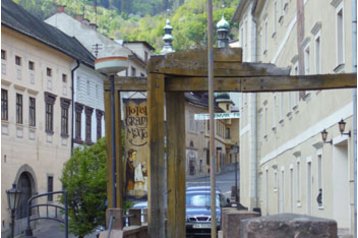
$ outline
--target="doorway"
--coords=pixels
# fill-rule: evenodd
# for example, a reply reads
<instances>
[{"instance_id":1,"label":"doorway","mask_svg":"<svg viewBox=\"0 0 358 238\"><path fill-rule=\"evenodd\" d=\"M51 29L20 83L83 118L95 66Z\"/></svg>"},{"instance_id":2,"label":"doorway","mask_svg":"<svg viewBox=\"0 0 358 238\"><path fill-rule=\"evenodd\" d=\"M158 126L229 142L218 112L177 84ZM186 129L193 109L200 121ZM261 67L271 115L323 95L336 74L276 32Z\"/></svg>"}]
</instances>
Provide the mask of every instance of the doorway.
<instances>
[{"instance_id":1,"label":"doorway","mask_svg":"<svg viewBox=\"0 0 358 238\"><path fill-rule=\"evenodd\" d=\"M333 165L332 174L333 192L333 218L338 222L338 227L343 228L350 228L350 204L349 197L350 199L349 180L349 173L348 152L348 148L347 139L333 146L333 156L332 160Z\"/></svg>"}]
</instances>

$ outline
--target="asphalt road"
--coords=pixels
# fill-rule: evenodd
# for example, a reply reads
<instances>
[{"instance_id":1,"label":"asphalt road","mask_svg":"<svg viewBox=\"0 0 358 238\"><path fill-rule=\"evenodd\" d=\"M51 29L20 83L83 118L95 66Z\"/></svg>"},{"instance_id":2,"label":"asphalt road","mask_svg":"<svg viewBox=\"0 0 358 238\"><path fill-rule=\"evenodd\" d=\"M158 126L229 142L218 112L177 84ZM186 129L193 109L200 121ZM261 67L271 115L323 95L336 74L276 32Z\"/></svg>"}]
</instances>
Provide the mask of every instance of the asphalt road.
<instances>
[{"instance_id":1,"label":"asphalt road","mask_svg":"<svg viewBox=\"0 0 358 238\"><path fill-rule=\"evenodd\" d=\"M220 189L223 194L227 197L230 198L231 194L231 187L236 185L235 184L235 172L233 171L229 171L231 172L228 172L216 175L216 188ZM204 177L194 178L187 178L187 183L186 181L187 186L210 186L210 179L209 175ZM237 185L239 188L239 171L237 174L238 179L237 180Z\"/></svg>"}]
</instances>

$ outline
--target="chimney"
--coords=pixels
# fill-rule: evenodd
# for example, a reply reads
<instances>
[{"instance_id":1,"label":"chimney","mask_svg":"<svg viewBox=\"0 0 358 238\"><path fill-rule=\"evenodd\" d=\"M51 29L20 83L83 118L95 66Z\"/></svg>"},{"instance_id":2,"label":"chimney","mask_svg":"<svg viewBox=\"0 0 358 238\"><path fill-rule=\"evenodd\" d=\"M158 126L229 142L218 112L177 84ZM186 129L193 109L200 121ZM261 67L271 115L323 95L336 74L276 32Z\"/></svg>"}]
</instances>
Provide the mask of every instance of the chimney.
<instances>
[{"instance_id":1,"label":"chimney","mask_svg":"<svg viewBox=\"0 0 358 238\"><path fill-rule=\"evenodd\" d=\"M90 24L90 21L86 18L82 18L82 19L81 23L87 26L91 25Z\"/></svg>"},{"instance_id":2,"label":"chimney","mask_svg":"<svg viewBox=\"0 0 358 238\"><path fill-rule=\"evenodd\" d=\"M97 24L93 23L90 23L89 25L91 29L95 30L96 31L98 27Z\"/></svg>"},{"instance_id":3,"label":"chimney","mask_svg":"<svg viewBox=\"0 0 358 238\"><path fill-rule=\"evenodd\" d=\"M64 13L65 11L65 7L67 6L63 5L58 5L57 8L57 13Z\"/></svg>"},{"instance_id":4,"label":"chimney","mask_svg":"<svg viewBox=\"0 0 358 238\"><path fill-rule=\"evenodd\" d=\"M83 18L83 15L76 15L75 18L77 20L81 22L82 22Z\"/></svg>"}]
</instances>

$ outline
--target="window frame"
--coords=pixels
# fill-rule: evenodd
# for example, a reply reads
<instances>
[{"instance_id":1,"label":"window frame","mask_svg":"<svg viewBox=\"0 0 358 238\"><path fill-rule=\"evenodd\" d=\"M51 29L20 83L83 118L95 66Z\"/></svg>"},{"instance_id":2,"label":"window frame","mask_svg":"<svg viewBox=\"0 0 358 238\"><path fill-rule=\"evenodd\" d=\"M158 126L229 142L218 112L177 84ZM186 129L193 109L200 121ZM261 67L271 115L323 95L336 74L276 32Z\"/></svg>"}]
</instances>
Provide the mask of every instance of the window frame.
<instances>
[{"instance_id":1,"label":"window frame","mask_svg":"<svg viewBox=\"0 0 358 238\"><path fill-rule=\"evenodd\" d=\"M69 135L69 109L71 102L71 100L66 98L61 98L61 137L68 137Z\"/></svg>"},{"instance_id":2,"label":"window frame","mask_svg":"<svg viewBox=\"0 0 358 238\"><path fill-rule=\"evenodd\" d=\"M9 103L8 98L9 100L8 95L8 90L2 88L1 91L1 120L4 121L8 121L8 107Z\"/></svg>"},{"instance_id":3,"label":"window frame","mask_svg":"<svg viewBox=\"0 0 358 238\"><path fill-rule=\"evenodd\" d=\"M74 141L79 144L81 144L83 143L81 135L82 133L82 113L84 106L81 104L77 102L75 104L75 130Z\"/></svg>"},{"instance_id":4,"label":"window frame","mask_svg":"<svg viewBox=\"0 0 358 238\"><path fill-rule=\"evenodd\" d=\"M100 110L96 109L96 123L97 121L96 128L96 132L97 140L101 138L102 136L102 118L104 114L104 112Z\"/></svg>"},{"instance_id":5,"label":"window frame","mask_svg":"<svg viewBox=\"0 0 358 238\"><path fill-rule=\"evenodd\" d=\"M7 60L7 54L6 50L2 49L1 50L1 59L3 60Z\"/></svg>"},{"instance_id":6,"label":"window frame","mask_svg":"<svg viewBox=\"0 0 358 238\"><path fill-rule=\"evenodd\" d=\"M48 92L45 92L45 132L48 134L54 134L54 106L56 98L56 95L53 94Z\"/></svg>"},{"instance_id":7,"label":"window frame","mask_svg":"<svg viewBox=\"0 0 358 238\"><path fill-rule=\"evenodd\" d=\"M20 56L16 55L15 56L15 65L20 66L22 65L22 58Z\"/></svg>"},{"instance_id":8,"label":"window frame","mask_svg":"<svg viewBox=\"0 0 358 238\"><path fill-rule=\"evenodd\" d=\"M32 127L36 127L36 98L31 96L29 98L29 126Z\"/></svg>"},{"instance_id":9,"label":"window frame","mask_svg":"<svg viewBox=\"0 0 358 238\"><path fill-rule=\"evenodd\" d=\"M23 95L19 93L16 93L16 124L21 124L19 125L23 124Z\"/></svg>"},{"instance_id":10,"label":"window frame","mask_svg":"<svg viewBox=\"0 0 358 238\"><path fill-rule=\"evenodd\" d=\"M85 129L86 133L85 140L87 144L91 144L92 142L92 118L93 108L89 107L86 106L85 111L85 118L86 116L85 125Z\"/></svg>"}]
</instances>

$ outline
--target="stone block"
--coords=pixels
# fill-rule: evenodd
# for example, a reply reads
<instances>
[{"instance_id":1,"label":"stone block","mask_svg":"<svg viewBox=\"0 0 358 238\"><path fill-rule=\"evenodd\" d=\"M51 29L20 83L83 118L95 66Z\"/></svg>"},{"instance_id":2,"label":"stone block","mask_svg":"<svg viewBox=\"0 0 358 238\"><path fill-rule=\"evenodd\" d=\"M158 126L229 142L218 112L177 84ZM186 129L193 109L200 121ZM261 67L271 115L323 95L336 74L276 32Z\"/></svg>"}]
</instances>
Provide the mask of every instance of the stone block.
<instances>
[{"instance_id":1,"label":"stone block","mask_svg":"<svg viewBox=\"0 0 358 238\"><path fill-rule=\"evenodd\" d=\"M285 214L280 214L255 218L241 220L240 225L240 238L290 238L288 237L297 238L337 238L337 224L334 220L315 217L297 214L283 213Z\"/></svg>"},{"instance_id":2,"label":"stone block","mask_svg":"<svg viewBox=\"0 0 358 238\"><path fill-rule=\"evenodd\" d=\"M109 229L111 224L111 229L114 230L122 230L123 228L124 221L123 214L123 210L119 208L108 208L106 211L106 223L107 229Z\"/></svg>"},{"instance_id":3,"label":"stone block","mask_svg":"<svg viewBox=\"0 0 358 238\"><path fill-rule=\"evenodd\" d=\"M223 208L222 213L222 228L223 238L232 238L239 237L240 227L240 220L245 219L259 216L259 213L250 211L242 210L238 210L235 208Z\"/></svg>"}]
</instances>

